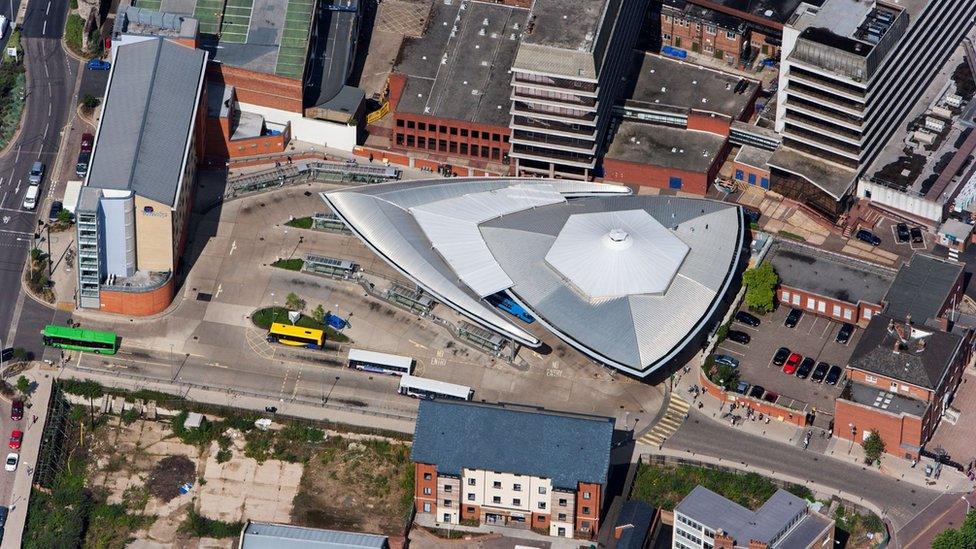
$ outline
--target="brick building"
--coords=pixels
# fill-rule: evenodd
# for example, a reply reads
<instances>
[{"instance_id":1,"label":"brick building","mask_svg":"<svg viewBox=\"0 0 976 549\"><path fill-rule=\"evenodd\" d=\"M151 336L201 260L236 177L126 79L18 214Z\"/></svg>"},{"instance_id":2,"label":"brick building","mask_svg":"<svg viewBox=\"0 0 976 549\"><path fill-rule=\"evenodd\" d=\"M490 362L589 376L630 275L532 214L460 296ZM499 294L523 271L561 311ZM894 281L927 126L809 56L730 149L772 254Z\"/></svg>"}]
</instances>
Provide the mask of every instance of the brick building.
<instances>
[{"instance_id":1,"label":"brick building","mask_svg":"<svg viewBox=\"0 0 976 549\"><path fill-rule=\"evenodd\" d=\"M599 530L603 509L614 419L471 403L424 400L420 404L412 450L412 460L415 465L415 504L417 513L431 518L437 523L458 524L463 520L475 520L479 523L548 531L549 535L570 538L593 539Z\"/></svg>"},{"instance_id":2,"label":"brick building","mask_svg":"<svg viewBox=\"0 0 976 549\"><path fill-rule=\"evenodd\" d=\"M873 430L877 430L885 442L887 453L915 459L937 428L943 412L951 401L964 369L973 357L973 331L952 323L950 312L961 297L964 273L962 265L923 254L917 254L901 268L884 298L885 308L883 314L874 316L855 348L847 368L848 385L835 405L835 436L861 442Z\"/></svg>"},{"instance_id":3,"label":"brick building","mask_svg":"<svg viewBox=\"0 0 976 549\"><path fill-rule=\"evenodd\" d=\"M791 241L776 239L765 258L773 267L780 279L776 292L777 301L785 306L796 308L840 322L864 325L883 310L883 299L896 275L895 270Z\"/></svg>"},{"instance_id":4,"label":"brick building","mask_svg":"<svg viewBox=\"0 0 976 549\"><path fill-rule=\"evenodd\" d=\"M769 189L770 181L770 169L767 163L773 151L749 145L743 145L737 153L733 161L733 177L735 181L754 186L759 186L764 189Z\"/></svg>"},{"instance_id":5,"label":"brick building","mask_svg":"<svg viewBox=\"0 0 976 549\"><path fill-rule=\"evenodd\" d=\"M700 485L694 488L674 509L674 526L671 549L737 549L808 549L833 546L835 521L809 508L806 501L782 489L778 490L754 512Z\"/></svg>"}]
</instances>

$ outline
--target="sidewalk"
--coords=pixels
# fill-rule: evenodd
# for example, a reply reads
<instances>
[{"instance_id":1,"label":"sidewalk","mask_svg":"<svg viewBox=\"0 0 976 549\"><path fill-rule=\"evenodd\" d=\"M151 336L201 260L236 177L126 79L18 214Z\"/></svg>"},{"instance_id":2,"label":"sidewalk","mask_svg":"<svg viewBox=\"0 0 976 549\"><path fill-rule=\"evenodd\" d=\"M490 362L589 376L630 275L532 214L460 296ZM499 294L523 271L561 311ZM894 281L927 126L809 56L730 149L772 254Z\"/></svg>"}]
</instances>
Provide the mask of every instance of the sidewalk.
<instances>
[{"instance_id":1,"label":"sidewalk","mask_svg":"<svg viewBox=\"0 0 976 549\"><path fill-rule=\"evenodd\" d=\"M437 522L432 514L418 513L415 518L414 523L425 528L435 528L445 530L464 532L469 532L473 534L498 534L508 538L522 539L548 543L554 549L574 549L585 543L584 540L562 538L540 534L528 528L517 528L498 525L490 525L470 526L441 523Z\"/></svg>"},{"instance_id":2,"label":"sidewalk","mask_svg":"<svg viewBox=\"0 0 976 549\"><path fill-rule=\"evenodd\" d=\"M730 428L802 448L801 442L807 430L812 431L813 435L806 451L819 453L830 458L861 466L864 459L863 447L859 444L852 445L850 441L834 437L827 439L820 437L823 430L815 427L799 428L785 422L777 421L766 422L745 420L732 428L728 420L721 419L722 415L728 411L728 407L712 396L695 396L689 393L689 388L697 384L699 367L695 365L689 373L676 380L674 391L676 395L692 400L692 409L698 408L699 401L703 406L700 410L705 416ZM913 468L910 461L886 453L881 459L880 473L925 488L951 491L968 492L973 489L973 483L962 473L950 467L943 467L940 479L936 482L925 477L924 465L932 460L924 459Z\"/></svg>"}]
</instances>

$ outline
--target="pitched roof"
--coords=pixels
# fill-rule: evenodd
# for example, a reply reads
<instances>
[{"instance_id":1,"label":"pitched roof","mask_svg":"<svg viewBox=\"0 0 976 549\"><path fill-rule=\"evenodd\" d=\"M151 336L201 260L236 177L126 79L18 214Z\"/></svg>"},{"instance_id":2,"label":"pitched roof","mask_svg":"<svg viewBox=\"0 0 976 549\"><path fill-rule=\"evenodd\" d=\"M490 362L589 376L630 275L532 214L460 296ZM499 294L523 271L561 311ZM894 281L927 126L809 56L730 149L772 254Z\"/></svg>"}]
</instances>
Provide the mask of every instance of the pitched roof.
<instances>
[{"instance_id":1,"label":"pitched roof","mask_svg":"<svg viewBox=\"0 0 976 549\"><path fill-rule=\"evenodd\" d=\"M425 400L420 403L413 442L412 461L436 465L439 474L458 475L466 468L505 472L549 478L556 488L576 489L578 482L604 484L607 478L614 421L610 418L569 414L550 411L528 411L495 405Z\"/></svg>"},{"instance_id":2,"label":"pitched roof","mask_svg":"<svg viewBox=\"0 0 976 549\"><path fill-rule=\"evenodd\" d=\"M641 500L628 500L622 506L615 525L616 528L625 527L616 543L616 549L643 549L645 541L651 528L655 512L654 508Z\"/></svg>"},{"instance_id":3,"label":"pitched roof","mask_svg":"<svg viewBox=\"0 0 976 549\"><path fill-rule=\"evenodd\" d=\"M675 507L675 512L682 514L715 530L722 530L735 541L737 546L746 546L752 539L768 544L775 544L780 536L786 533L794 519L800 514L805 514L807 506L804 500L782 489L778 490L756 511L748 509L710 490L698 485Z\"/></svg>"},{"instance_id":4,"label":"pitched roof","mask_svg":"<svg viewBox=\"0 0 976 549\"><path fill-rule=\"evenodd\" d=\"M198 94L202 85L206 53L174 43L162 38L155 38L117 47L87 181L88 186L105 189L130 190L143 197L169 205L174 205L183 173L182 169L193 127Z\"/></svg>"},{"instance_id":5,"label":"pitched roof","mask_svg":"<svg viewBox=\"0 0 976 549\"><path fill-rule=\"evenodd\" d=\"M933 318L937 317L963 270L963 264L951 262L925 254L916 253L909 262L903 265L896 276L885 298L887 305L885 313L901 320L910 313L915 323L924 323Z\"/></svg>"},{"instance_id":6,"label":"pitched roof","mask_svg":"<svg viewBox=\"0 0 976 549\"><path fill-rule=\"evenodd\" d=\"M388 546L386 536L351 532L303 527L281 524L262 522L249 522L242 536L241 549L382 549Z\"/></svg>"},{"instance_id":7,"label":"pitched roof","mask_svg":"<svg viewBox=\"0 0 976 549\"><path fill-rule=\"evenodd\" d=\"M918 325L907 334L908 343L896 353L895 346L900 338L896 331L889 331L890 322L901 323L903 319L885 313L873 317L854 350L849 362L850 367L868 372L875 373L924 388L936 390L945 372L950 366L959 349L962 338L956 334L944 332ZM924 347L920 347L919 342L924 340Z\"/></svg>"}]
</instances>

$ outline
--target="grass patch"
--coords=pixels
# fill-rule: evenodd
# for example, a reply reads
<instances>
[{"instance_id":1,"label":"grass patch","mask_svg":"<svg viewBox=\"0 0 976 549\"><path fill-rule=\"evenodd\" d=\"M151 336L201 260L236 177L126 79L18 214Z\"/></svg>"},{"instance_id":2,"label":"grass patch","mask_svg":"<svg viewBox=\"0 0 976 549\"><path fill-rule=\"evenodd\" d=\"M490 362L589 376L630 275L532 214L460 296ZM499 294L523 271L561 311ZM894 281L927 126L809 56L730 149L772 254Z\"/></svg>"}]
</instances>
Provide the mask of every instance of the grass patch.
<instances>
[{"instance_id":1,"label":"grass patch","mask_svg":"<svg viewBox=\"0 0 976 549\"><path fill-rule=\"evenodd\" d=\"M287 226L296 228L307 229L311 229L313 225L313 221L311 217L302 217L293 219L285 223Z\"/></svg>"},{"instance_id":2,"label":"grass patch","mask_svg":"<svg viewBox=\"0 0 976 549\"><path fill-rule=\"evenodd\" d=\"M82 42L84 31L84 21L78 14L70 14L67 19L64 34L65 41L70 48L78 55L85 55L82 46Z\"/></svg>"},{"instance_id":3,"label":"grass patch","mask_svg":"<svg viewBox=\"0 0 976 549\"><path fill-rule=\"evenodd\" d=\"M288 323L288 309L281 307L267 307L255 311L251 316L252 322L258 327L264 329L270 329L272 323L277 322ZM308 315L302 314L295 325L306 328L315 329L325 329L327 340L338 342L346 342L350 341L348 337L332 328L316 321Z\"/></svg>"},{"instance_id":4,"label":"grass patch","mask_svg":"<svg viewBox=\"0 0 976 549\"><path fill-rule=\"evenodd\" d=\"M281 259L277 260L271 264L271 266L288 270L293 271L299 271L303 268L304 260L300 258L295 258L293 259Z\"/></svg>"},{"instance_id":5,"label":"grass patch","mask_svg":"<svg viewBox=\"0 0 976 549\"><path fill-rule=\"evenodd\" d=\"M239 536L244 525L243 522L228 522L206 518L202 516L193 509L189 509L187 519L180 525L180 531L189 534L194 537L226 538Z\"/></svg>"},{"instance_id":6,"label":"grass patch","mask_svg":"<svg viewBox=\"0 0 976 549\"><path fill-rule=\"evenodd\" d=\"M805 238L799 235L785 230L782 230L777 233L781 237L800 242L806 242Z\"/></svg>"},{"instance_id":7,"label":"grass patch","mask_svg":"<svg viewBox=\"0 0 976 549\"><path fill-rule=\"evenodd\" d=\"M10 142L20 123L25 103L22 99L26 84L26 77L20 64L12 63L3 63L0 67L0 148L4 147Z\"/></svg>"},{"instance_id":8,"label":"grass patch","mask_svg":"<svg viewBox=\"0 0 976 549\"><path fill-rule=\"evenodd\" d=\"M747 508L755 510L777 491L777 487L771 480L754 473L735 473L685 465L680 465L675 467L644 464L638 471L634 484L633 497L646 502L655 507L671 510L697 485L701 485ZM802 498L812 499L812 493L804 486L792 485L785 489Z\"/></svg>"}]
</instances>

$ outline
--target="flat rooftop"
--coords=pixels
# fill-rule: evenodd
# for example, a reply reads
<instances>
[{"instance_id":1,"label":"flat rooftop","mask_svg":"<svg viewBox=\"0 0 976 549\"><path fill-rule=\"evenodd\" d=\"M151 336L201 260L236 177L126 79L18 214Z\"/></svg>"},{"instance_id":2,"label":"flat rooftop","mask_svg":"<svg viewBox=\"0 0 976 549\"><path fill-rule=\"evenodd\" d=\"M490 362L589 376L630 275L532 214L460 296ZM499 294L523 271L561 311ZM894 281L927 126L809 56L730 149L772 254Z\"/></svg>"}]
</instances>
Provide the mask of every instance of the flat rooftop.
<instances>
[{"instance_id":1,"label":"flat rooftop","mask_svg":"<svg viewBox=\"0 0 976 549\"><path fill-rule=\"evenodd\" d=\"M695 172L706 172L712 166L725 143L724 138L710 133L624 120L618 127L606 154L607 158L624 161L672 168Z\"/></svg>"},{"instance_id":2,"label":"flat rooftop","mask_svg":"<svg viewBox=\"0 0 976 549\"><path fill-rule=\"evenodd\" d=\"M449 4L434 2L427 30L423 37L405 39L400 62L393 71L407 76L407 82L397 107L397 111L507 127L510 119L510 69L519 45L519 38L528 18L529 10L497 4L469 2L462 11L460 2Z\"/></svg>"},{"instance_id":3,"label":"flat rooftop","mask_svg":"<svg viewBox=\"0 0 976 549\"><path fill-rule=\"evenodd\" d=\"M768 163L774 152L749 145L743 145L735 156L735 161L749 166L761 169L768 169Z\"/></svg>"},{"instance_id":4,"label":"flat rooftop","mask_svg":"<svg viewBox=\"0 0 976 549\"><path fill-rule=\"evenodd\" d=\"M768 165L805 179L839 201L855 183L856 171L837 164L824 161L818 158L785 146L780 146L768 161Z\"/></svg>"},{"instance_id":5,"label":"flat rooftop","mask_svg":"<svg viewBox=\"0 0 976 549\"><path fill-rule=\"evenodd\" d=\"M861 302L880 304L896 275L896 271L794 242L776 239L767 255L767 259L779 276L781 284L842 301L855 304Z\"/></svg>"},{"instance_id":6,"label":"flat rooftop","mask_svg":"<svg viewBox=\"0 0 976 549\"><path fill-rule=\"evenodd\" d=\"M311 26L316 0L135 0L132 4L140 8L193 17L198 21L202 48L208 51L213 61L249 70L290 78L302 79L311 31Z\"/></svg>"},{"instance_id":7,"label":"flat rooftop","mask_svg":"<svg viewBox=\"0 0 976 549\"><path fill-rule=\"evenodd\" d=\"M851 401L897 415L906 414L918 417L923 417L926 409L926 402L886 391L873 386L859 383L852 383Z\"/></svg>"},{"instance_id":8,"label":"flat rooftop","mask_svg":"<svg viewBox=\"0 0 976 549\"><path fill-rule=\"evenodd\" d=\"M793 14L801 3L817 5L822 5L825 0L711 0L711 3L717 4L726 9L746 13L781 24L786 22ZM695 0L688 0L694 4Z\"/></svg>"},{"instance_id":9,"label":"flat rooftop","mask_svg":"<svg viewBox=\"0 0 976 549\"><path fill-rule=\"evenodd\" d=\"M578 51L592 51L607 11L611 4L610 0L535 0L532 10L531 31L523 39L525 43Z\"/></svg>"},{"instance_id":10,"label":"flat rooftop","mask_svg":"<svg viewBox=\"0 0 976 549\"><path fill-rule=\"evenodd\" d=\"M630 77L635 84L630 97L626 102L627 107L642 108L651 108L667 106L717 113L737 120L746 109L759 86L757 81L650 53L636 52L633 61L634 70ZM739 93L734 92L741 80L747 82L749 86Z\"/></svg>"}]
</instances>

